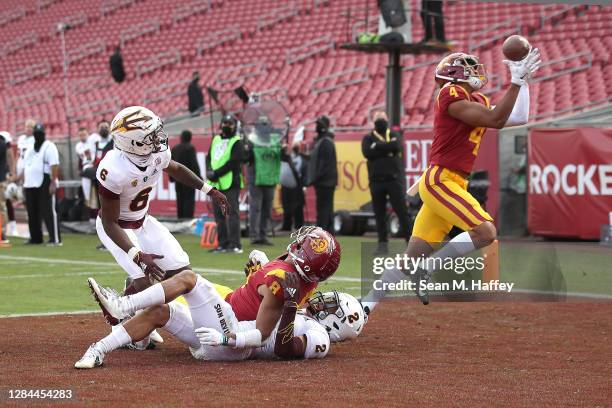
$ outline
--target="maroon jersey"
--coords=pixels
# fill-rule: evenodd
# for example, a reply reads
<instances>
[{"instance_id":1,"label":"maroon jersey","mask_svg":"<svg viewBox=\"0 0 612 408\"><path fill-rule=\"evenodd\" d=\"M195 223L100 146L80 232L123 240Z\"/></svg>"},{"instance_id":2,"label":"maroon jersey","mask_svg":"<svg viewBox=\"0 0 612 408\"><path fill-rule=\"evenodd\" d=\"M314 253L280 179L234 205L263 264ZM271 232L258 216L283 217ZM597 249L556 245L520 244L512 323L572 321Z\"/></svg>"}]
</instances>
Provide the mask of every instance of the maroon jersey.
<instances>
[{"instance_id":1,"label":"maroon jersey","mask_svg":"<svg viewBox=\"0 0 612 408\"><path fill-rule=\"evenodd\" d=\"M448 83L440 89L435 105L434 132L430 155L430 165L437 165L457 171L468 173L472 171L475 159L477 155L481 138L487 128L481 127L473 127L451 116L448 112L448 108L451 103L462 100L480 103L490 108L489 101L483 94L475 93L469 94L463 87Z\"/></svg>"},{"instance_id":2,"label":"maroon jersey","mask_svg":"<svg viewBox=\"0 0 612 408\"><path fill-rule=\"evenodd\" d=\"M265 284L279 300L284 301L284 291L281 284L286 272L292 272L298 274L293 264L285 261L283 256L271 261L260 269L250 274L247 278L246 283L228 295L225 300L230 304L236 316L239 321L252 320L256 320L259 307L263 298L257 291L258 287ZM298 292L298 296L300 307L309 299L316 289L318 283L312 282L307 282L300 278L300 286Z\"/></svg>"}]
</instances>

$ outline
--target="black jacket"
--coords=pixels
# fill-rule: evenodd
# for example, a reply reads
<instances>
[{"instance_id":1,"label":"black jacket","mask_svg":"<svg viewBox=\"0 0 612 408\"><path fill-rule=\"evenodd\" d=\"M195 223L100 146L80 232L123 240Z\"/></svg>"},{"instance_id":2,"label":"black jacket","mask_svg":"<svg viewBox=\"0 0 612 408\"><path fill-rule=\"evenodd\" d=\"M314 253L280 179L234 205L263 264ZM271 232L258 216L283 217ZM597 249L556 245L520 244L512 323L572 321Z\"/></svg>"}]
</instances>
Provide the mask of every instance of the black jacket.
<instances>
[{"instance_id":1,"label":"black jacket","mask_svg":"<svg viewBox=\"0 0 612 408\"><path fill-rule=\"evenodd\" d=\"M319 136L316 140L314 148L310 156L310 160L308 166L308 185L326 187L335 187L338 182L337 162L335 145L333 139L333 134L329 132Z\"/></svg>"},{"instance_id":2,"label":"black jacket","mask_svg":"<svg viewBox=\"0 0 612 408\"><path fill-rule=\"evenodd\" d=\"M390 142L383 141L377 137L371 132L365 135L362 141L362 152L367 161L368 175L370 181L384 181L400 179L404 173L402 157L402 143L400 134L392 131L390 134Z\"/></svg>"},{"instance_id":3,"label":"black jacket","mask_svg":"<svg viewBox=\"0 0 612 408\"><path fill-rule=\"evenodd\" d=\"M172 148L171 153L172 160L173 160L183 165L193 172L197 175L201 177L200 169L197 160L196 151L194 147L191 143L181 142ZM177 189L184 188L189 188L177 182L176 187Z\"/></svg>"},{"instance_id":4,"label":"black jacket","mask_svg":"<svg viewBox=\"0 0 612 408\"><path fill-rule=\"evenodd\" d=\"M233 145L229 160L221 167L213 171L212 181L218 181L219 178L228 172L233 171L231 188L240 187L240 176L242 171L241 166L245 156L244 144L241 138ZM207 171L212 171L211 164L211 152L209 147L209 151L206 157L206 167Z\"/></svg>"},{"instance_id":5,"label":"black jacket","mask_svg":"<svg viewBox=\"0 0 612 408\"><path fill-rule=\"evenodd\" d=\"M123 59L120 53L113 53L110 58L110 64L111 74L113 78L117 83L122 83L125 78L125 72L124 68Z\"/></svg>"},{"instance_id":6,"label":"black jacket","mask_svg":"<svg viewBox=\"0 0 612 408\"><path fill-rule=\"evenodd\" d=\"M204 107L203 93L200 86L197 81L194 80L189 83L187 94L188 94L188 108L189 112L193 113Z\"/></svg>"}]
</instances>

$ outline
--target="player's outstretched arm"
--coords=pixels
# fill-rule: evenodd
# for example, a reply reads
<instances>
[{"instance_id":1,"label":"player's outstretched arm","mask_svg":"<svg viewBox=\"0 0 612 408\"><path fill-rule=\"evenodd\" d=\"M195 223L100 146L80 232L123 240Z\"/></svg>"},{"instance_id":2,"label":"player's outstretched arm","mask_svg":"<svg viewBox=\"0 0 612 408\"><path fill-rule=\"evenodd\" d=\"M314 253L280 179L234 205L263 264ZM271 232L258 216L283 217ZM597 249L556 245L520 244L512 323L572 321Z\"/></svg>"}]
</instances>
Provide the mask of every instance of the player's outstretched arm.
<instances>
[{"instance_id":1,"label":"player's outstretched arm","mask_svg":"<svg viewBox=\"0 0 612 408\"><path fill-rule=\"evenodd\" d=\"M189 187L200 190L211 197L211 199L215 205L221 208L223 215L227 215L229 213L230 207L225 195L205 182L193 172L183 165L173 160L171 160L168 166L165 170L171 178Z\"/></svg>"},{"instance_id":2,"label":"player's outstretched arm","mask_svg":"<svg viewBox=\"0 0 612 408\"><path fill-rule=\"evenodd\" d=\"M275 340L274 352L278 357L287 359L304 357L306 346L306 341L305 336L294 337L294 322L298 307L297 299L299 284L299 279L295 273L286 272L283 284L285 301L283 307L281 316Z\"/></svg>"}]
</instances>

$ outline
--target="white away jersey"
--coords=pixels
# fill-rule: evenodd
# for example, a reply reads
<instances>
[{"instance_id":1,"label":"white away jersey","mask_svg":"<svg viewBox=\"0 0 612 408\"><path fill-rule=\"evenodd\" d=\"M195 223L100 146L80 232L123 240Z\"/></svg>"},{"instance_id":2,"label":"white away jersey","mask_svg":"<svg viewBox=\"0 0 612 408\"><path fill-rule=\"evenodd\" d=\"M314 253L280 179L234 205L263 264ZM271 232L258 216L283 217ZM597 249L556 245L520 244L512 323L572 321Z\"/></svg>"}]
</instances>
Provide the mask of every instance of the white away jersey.
<instances>
[{"instance_id":1,"label":"white away jersey","mask_svg":"<svg viewBox=\"0 0 612 408\"><path fill-rule=\"evenodd\" d=\"M330 339L328 334L324 327L315 320L307 316L298 313L295 318L294 325L294 337L305 335L307 340L306 348L304 356L305 359L323 358L328 354L330 346ZM250 358L261 359L272 359L277 358L274 353L275 343L278 326L278 324L263 346L254 349ZM245 322L239 322L239 326L241 331L255 328L255 321L249 321ZM250 327L245 327L247 325Z\"/></svg>"},{"instance_id":2,"label":"white away jersey","mask_svg":"<svg viewBox=\"0 0 612 408\"><path fill-rule=\"evenodd\" d=\"M90 145L86 142L79 141L75 147L75 151L77 155L81 162L82 169L85 169L93 165L93 154L90 148Z\"/></svg>"},{"instance_id":3,"label":"white away jersey","mask_svg":"<svg viewBox=\"0 0 612 408\"><path fill-rule=\"evenodd\" d=\"M102 186L111 192L119 195L120 205L120 220L133 221L142 219L147 213L151 196L154 192L163 170L168 167L171 159L171 153L169 149L162 152L152 154L151 164L143 171L130 161L122 151L115 149L108 152L99 164L96 175L97 179Z\"/></svg>"}]
</instances>

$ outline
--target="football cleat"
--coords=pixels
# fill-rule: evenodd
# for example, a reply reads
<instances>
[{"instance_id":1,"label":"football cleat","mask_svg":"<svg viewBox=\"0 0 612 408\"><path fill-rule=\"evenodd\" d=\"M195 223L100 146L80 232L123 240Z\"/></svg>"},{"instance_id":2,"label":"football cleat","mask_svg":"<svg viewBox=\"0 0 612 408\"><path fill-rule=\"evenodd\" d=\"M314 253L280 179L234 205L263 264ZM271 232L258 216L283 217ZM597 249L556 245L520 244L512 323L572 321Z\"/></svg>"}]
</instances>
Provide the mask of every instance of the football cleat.
<instances>
[{"instance_id":1,"label":"football cleat","mask_svg":"<svg viewBox=\"0 0 612 408\"><path fill-rule=\"evenodd\" d=\"M75 368L80 369L89 369L100 366L102 366L105 355L104 353L96 348L96 344L95 343L90 346L81 359L77 361L74 365Z\"/></svg>"},{"instance_id":2,"label":"football cleat","mask_svg":"<svg viewBox=\"0 0 612 408\"><path fill-rule=\"evenodd\" d=\"M88 283L94 297L101 309L108 323L112 325L116 325L123 319L130 315L124 311L121 297L115 292L100 286L97 283L93 278L88 278Z\"/></svg>"},{"instance_id":3,"label":"football cleat","mask_svg":"<svg viewBox=\"0 0 612 408\"><path fill-rule=\"evenodd\" d=\"M162 337L157 331L158 330L155 330L150 333L149 337L151 341L158 344L162 344L164 343L164 339Z\"/></svg>"},{"instance_id":4,"label":"football cleat","mask_svg":"<svg viewBox=\"0 0 612 408\"><path fill-rule=\"evenodd\" d=\"M429 295L428 290L425 285L431 282L431 277L429 273L424 269L418 268L413 276L414 276L413 282L414 282L416 287L415 290L416 295L419 299L424 305L429 305Z\"/></svg>"}]
</instances>

